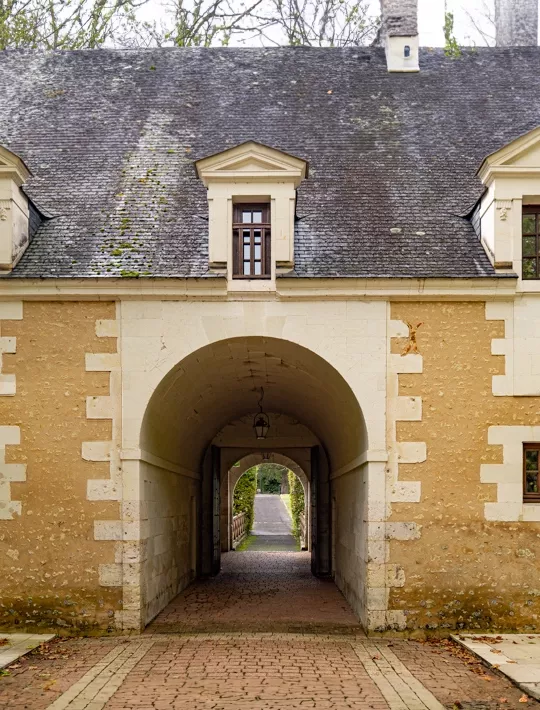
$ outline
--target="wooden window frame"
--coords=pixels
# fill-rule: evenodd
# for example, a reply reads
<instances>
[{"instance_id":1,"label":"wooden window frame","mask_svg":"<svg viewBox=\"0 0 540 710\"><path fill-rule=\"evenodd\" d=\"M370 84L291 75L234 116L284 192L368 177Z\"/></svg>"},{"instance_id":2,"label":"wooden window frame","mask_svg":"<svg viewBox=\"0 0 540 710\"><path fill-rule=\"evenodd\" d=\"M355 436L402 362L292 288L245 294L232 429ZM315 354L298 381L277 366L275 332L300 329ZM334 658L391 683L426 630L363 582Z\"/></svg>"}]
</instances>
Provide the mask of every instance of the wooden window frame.
<instances>
[{"instance_id":1,"label":"wooden window frame","mask_svg":"<svg viewBox=\"0 0 540 710\"><path fill-rule=\"evenodd\" d=\"M521 234L522 254L522 279L526 281L540 280L540 204L538 205L523 205L522 210ZM535 237L536 241L535 252L535 256L524 256L524 241L526 237ZM528 215L532 215L536 215L535 226L535 232L531 233L529 232L525 233L523 227L523 218ZM524 266L526 261L531 261L534 259L536 263L535 274L534 276L526 277Z\"/></svg>"},{"instance_id":2,"label":"wooden window frame","mask_svg":"<svg viewBox=\"0 0 540 710\"><path fill-rule=\"evenodd\" d=\"M270 203L235 203L233 207L233 279L254 280L267 280L271 278L271 230ZM243 273L245 260L244 256L245 232L249 232L250 261L250 274ZM241 219L243 211L262 212L262 221L258 223L251 222L247 223L242 222ZM255 231L261 231L261 258L256 260L255 256ZM261 263L261 274L255 274L255 263Z\"/></svg>"},{"instance_id":3,"label":"wooden window frame","mask_svg":"<svg viewBox=\"0 0 540 710\"><path fill-rule=\"evenodd\" d=\"M523 503L529 503L533 502L540 503L540 442L535 443L523 443ZM539 491L538 493L527 493L527 480L526 457L526 451L534 451L538 451L538 470L536 471Z\"/></svg>"}]
</instances>

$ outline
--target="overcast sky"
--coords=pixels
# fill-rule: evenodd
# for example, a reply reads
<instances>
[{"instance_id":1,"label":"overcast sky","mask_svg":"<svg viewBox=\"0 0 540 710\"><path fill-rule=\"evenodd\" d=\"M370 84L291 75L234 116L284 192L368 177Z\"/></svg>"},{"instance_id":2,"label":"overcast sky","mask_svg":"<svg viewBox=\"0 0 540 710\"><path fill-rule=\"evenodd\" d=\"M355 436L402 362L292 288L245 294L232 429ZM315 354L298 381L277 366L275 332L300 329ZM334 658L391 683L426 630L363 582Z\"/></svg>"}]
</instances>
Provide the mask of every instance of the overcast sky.
<instances>
[{"instance_id":1,"label":"overcast sky","mask_svg":"<svg viewBox=\"0 0 540 710\"><path fill-rule=\"evenodd\" d=\"M473 44L481 45L486 44L475 30L467 13L471 14L484 29L489 29L484 19L485 8L493 5L494 0L446 0L448 11L453 12L455 17L455 35L459 42L464 45ZM444 46L444 41L443 31L445 0L419 0L419 20L420 42L422 46ZM152 0L141 10L141 16L146 20L155 20L163 17L167 0ZM380 10L379 0L370 0L374 14L379 14ZM253 44L260 44L254 40Z\"/></svg>"}]
</instances>

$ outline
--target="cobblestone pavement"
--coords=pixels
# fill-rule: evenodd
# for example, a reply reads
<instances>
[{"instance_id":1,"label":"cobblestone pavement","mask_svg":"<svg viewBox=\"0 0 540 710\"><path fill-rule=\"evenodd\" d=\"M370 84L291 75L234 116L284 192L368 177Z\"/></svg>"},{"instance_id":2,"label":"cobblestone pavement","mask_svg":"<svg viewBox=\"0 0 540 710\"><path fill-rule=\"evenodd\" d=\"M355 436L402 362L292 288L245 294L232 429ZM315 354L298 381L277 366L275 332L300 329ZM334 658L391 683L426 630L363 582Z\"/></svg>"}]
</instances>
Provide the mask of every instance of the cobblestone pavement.
<instances>
[{"instance_id":1,"label":"cobblestone pavement","mask_svg":"<svg viewBox=\"0 0 540 710\"><path fill-rule=\"evenodd\" d=\"M318 579L311 574L309 552L252 552L229 552L222 556L222 572L214 578L197 581L176 598L156 619L148 628L149 633L172 632L241 631L328 631L346 631L361 633L361 628L345 599L332 581Z\"/></svg>"},{"instance_id":2,"label":"cobblestone pavement","mask_svg":"<svg viewBox=\"0 0 540 710\"><path fill-rule=\"evenodd\" d=\"M149 635L127 638L57 640L21 659L9 669L9 675L0 678L0 710L249 710L350 709L383 710L500 710L536 707L537 702L527 698L505 678L485 668L471 656L450 644L428 644L399 640L370 640L352 635L272 634Z\"/></svg>"},{"instance_id":3,"label":"cobblestone pavement","mask_svg":"<svg viewBox=\"0 0 540 710\"><path fill-rule=\"evenodd\" d=\"M309 570L309 556L305 553L245 553L230 553L224 560L224 571L212 580L197 583L171 603L141 636L53 640L16 661L0 674L0 710L298 710L302 709L423 710L504 710L537 706L496 670L484 668L475 656L450 640L431 644L412 641L366 638L336 585L313 578Z\"/></svg>"}]
</instances>

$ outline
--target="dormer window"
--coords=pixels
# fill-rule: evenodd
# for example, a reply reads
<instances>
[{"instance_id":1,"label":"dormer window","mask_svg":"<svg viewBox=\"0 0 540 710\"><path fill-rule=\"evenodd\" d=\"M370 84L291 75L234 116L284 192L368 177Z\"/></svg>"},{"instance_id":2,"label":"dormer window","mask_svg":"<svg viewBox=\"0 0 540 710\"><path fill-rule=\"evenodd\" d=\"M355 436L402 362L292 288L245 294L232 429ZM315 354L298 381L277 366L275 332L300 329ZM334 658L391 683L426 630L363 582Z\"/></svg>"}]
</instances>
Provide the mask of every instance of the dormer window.
<instances>
[{"instance_id":1,"label":"dormer window","mask_svg":"<svg viewBox=\"0 0 540 710\"><path fill-rule=\"evenodd\" d=\"M235 204L233 210L233 279L271 278L271 240L270 217L270 204Z\"/></svg>"},{"instance_id":2,"label":"dormer window","mask_svg":"<svg viewBox=\"0 0 540 710\"><path fill-rule=\"evenodd\" d=\"M540 279L540 204L533 206L523 206L522 221L522 279Z\"/></svg>"}]
</instances>

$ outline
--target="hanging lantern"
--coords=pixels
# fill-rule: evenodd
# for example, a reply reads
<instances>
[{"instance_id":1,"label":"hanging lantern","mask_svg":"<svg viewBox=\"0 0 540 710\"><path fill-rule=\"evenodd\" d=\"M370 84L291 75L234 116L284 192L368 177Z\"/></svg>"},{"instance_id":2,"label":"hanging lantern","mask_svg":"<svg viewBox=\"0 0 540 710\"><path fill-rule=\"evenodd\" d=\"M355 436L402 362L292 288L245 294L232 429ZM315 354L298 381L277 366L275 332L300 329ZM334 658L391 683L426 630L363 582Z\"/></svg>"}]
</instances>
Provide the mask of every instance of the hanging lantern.
<instances>
[{"instance_id":1,"label":"hanging lantern","mask_svg":"<svg viewBox=\"0 0 540 710\"><path fill-rule=\"evenodd\" d=\"M263 410L262 404L264 396L264 390L265 389L261 388L261 396L258 403L259 409L259 413L256 414L253 421L253 427L255 431L256 437L258 440L262 440L266 439L267 434L270 427L270 421L268 416Z\"/></svg>"}]
</instances>

